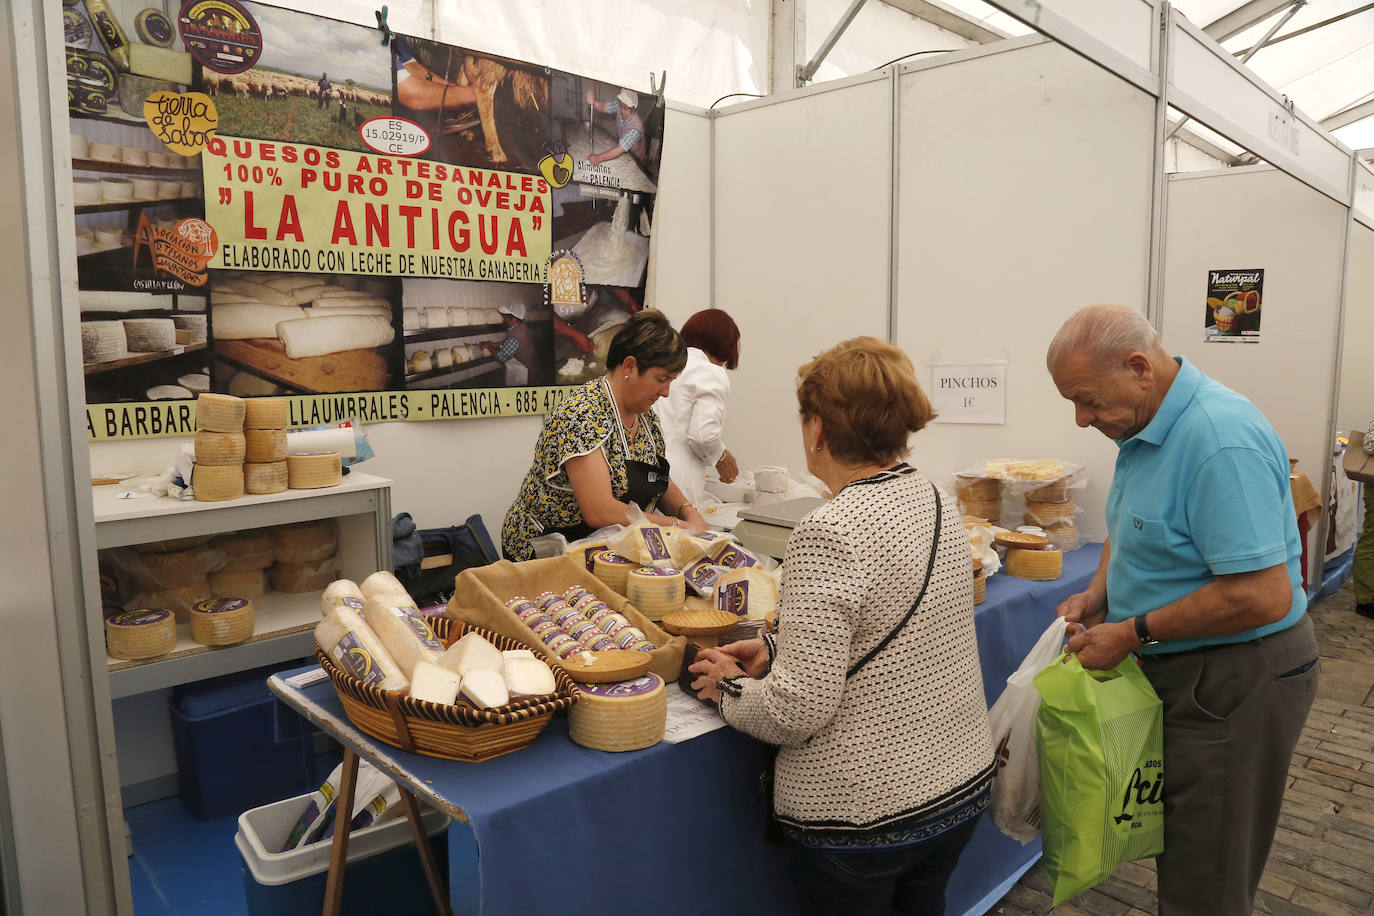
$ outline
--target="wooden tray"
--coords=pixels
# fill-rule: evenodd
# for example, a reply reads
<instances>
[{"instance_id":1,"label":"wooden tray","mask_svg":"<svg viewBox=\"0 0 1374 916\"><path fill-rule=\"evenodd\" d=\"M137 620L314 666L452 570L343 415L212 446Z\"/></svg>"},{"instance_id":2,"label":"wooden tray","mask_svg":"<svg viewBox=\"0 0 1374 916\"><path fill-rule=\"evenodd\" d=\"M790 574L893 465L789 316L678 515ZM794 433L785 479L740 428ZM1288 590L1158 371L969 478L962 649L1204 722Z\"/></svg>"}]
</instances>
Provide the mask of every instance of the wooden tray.
<instances>
[{"instance_id":1,"label":"wooden tray","mask_svg":"<svg viewBox=\"0 0 1374 916\"><path fill-rule=\"evenodd\" d=\"M1030 549L1039 549L1048 546L1049 542L1047 536L1023 532L1009 531L995 533L994 542L1002 546Z\"/></svg>"},{"instance_id":2,"label":"wooden tray","mask_svg":"<svg viewBox=\"0 0 1374 916\"><path fill-rule=\"evenodd\" d=\"M631 650L612 649L584 653L556 663L575 681L583 683L602 683L629 680L639 677L647 672L652 660L649 653Z\"/></svg>"},{"instance_id":3,"label":"wooden tray","mask_svg":"<svg viewBox=\"0 0 1374 916\"><path fill-rule=\"evenodd\" d=\"M735 628L741 621L740 616L719 610L685 609L666 613L660 622L660 626L669 633L690 637L718 636Z\"/></svg>"},{"instance_id":4,"label":"wooden tray","mask_svg":"<svg viewBox=\"0 0 1374 916\"><path fill-rule=\"evenodd\" d=\"M283 345L276 339L257 338L236 340L216 340L215 353L294 388L310 392L344 392L385 390L387 373L385 358L374 348L348 350L321 356L292 359L287 356Z\"/></svg>"}]
</instances>

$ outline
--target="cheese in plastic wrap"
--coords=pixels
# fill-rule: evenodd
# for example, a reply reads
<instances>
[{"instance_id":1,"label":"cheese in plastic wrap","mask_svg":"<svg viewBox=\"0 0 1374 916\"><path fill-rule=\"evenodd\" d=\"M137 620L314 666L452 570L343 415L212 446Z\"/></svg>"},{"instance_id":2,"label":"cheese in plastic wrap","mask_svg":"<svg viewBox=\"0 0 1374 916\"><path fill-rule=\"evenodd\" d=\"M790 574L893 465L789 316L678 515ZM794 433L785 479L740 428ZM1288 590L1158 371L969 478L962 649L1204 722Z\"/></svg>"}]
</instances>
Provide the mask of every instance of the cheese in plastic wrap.
<instances>
[{"instance_id":1,"label":"cheese in plastic wrap","mask_svg":"<svg viewBox=\"0 0 1374 916\"><path fill-rule=\"evenodd\" d=\"M395 659L405 677L409 679L417 662L424 661L439 665L445 649L416 607L395 595L367 599L363 613L364 619Z\"/></svg>"},{"instance_id":2,"label":"cheese in plastic wrap","mask_svg":"<svg viewBox=\"0 0 1374 916\"><path fill-rule=\"evenodd\" d=\"M340 669L353 675L364 682L385 690L407 690L410 682L389 651L359 613L346 608L338 608L316 625L315 634L318 644Z\"/></svg>"}]
</instances>

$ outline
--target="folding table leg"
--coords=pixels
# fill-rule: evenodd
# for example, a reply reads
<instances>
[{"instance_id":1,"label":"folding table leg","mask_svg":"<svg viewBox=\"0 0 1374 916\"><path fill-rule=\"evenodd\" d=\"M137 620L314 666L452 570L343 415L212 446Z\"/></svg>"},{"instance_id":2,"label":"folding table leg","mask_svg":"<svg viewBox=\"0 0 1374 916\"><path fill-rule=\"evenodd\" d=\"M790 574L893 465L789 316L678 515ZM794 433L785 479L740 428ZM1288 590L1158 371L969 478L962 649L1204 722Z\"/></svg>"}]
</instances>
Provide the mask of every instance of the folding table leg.
<instances>
[{"instance_id":1,"label":"folding table leg","mask_svg":"<svg viewBox=\"0 0 1374 916\"><path fill-rule=\"evenodd\" d=\"M343 756L339 795L336 801L336 811L333 840L322 916L337 916L341 905L343 884L347 863L347 852L351 823L351 814L356 786L359 758L352 749L345 747Z\"/></svg>"},{"instance_id":2,"label":"folding table leg","mask_svg":"<svg viewBox=\"0 0 1374 916\"><path fill-rule=\"evenodd\" d=\"M411 827L412 834L439 916L452 916L450 902L441 877L415 797L407 788L398 784L401 800Z\"/></svg>"}]
</instances>

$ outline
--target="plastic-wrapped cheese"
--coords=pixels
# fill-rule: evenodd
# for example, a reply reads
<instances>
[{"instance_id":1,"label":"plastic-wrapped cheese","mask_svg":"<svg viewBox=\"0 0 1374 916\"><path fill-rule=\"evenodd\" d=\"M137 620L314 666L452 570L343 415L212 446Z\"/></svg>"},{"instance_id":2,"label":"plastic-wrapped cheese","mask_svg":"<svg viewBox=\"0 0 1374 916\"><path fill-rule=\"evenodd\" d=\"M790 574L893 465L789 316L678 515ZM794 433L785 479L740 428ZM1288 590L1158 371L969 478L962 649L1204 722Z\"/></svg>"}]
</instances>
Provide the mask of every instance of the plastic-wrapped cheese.
<instances>
[{"instance_id":1,"label":"plastic-wrapped cheese","mask_svg":"<svg viewBox=\"0 0 1374 916\"><path fill-rule=\"evenodd\" d=\"M269 570L272 586L275 590L288 593L301 593L322 590L338 576L337 562L334 557L328 557L322 560L299 563L283 563L279 561Z\"/></svg>"},{"instance_id":2,"label":"plastic-wrapped cheese","mask_svg":"<svg viewBox=\"0 0 1374 916\"><path fill-rule=\"evenodd\" d=\"M752 568L734 569L720 578L716 586L716 608L750 619L762 620L767 613L776 609L778 587L773 577L767 572Z\"/></svg>"},{"instance_id":3,"label":"plastic-wrapped cheese","mask_svg":"<svg viewBox=\"0 0 1374 916\"><path fill-rule=\"evenodd\" d=\"M449 669L420 660L414 667L409 690L411 698L444 705L452 705L456 700L461 683L461 677Z\"/></svg>"},{"instance_id":4,"label":"plastic-wrapped cheese","mask_svg":"<svg viewBox=\"0 0 1374 916\"><path fill-rule=\"evenodd\" d=\"M264 569L252 569L235 571L223 570L209 574L208 581L211 595L218 597L235 597L258 601L267 593L267 577Z\"/></svg>"},{"instance_id":5,"label":"plastic-wrapped cheese","mask_svg":"<svg viewBox=\"0 0 1374 916\"><path fill-rule=\"evenodd\" d=\"M329 584L324 590L321 600L321 614L326 617L335 609L341 607L361 612L366 600L358 585L350 579L339 579Z\"/></svg>"},{"instance_id":6,"label":"plastic-wrapped cheese","mask_svg":"<svg viewBox=\"0 0 1374 916\"><path fill-rule=\"evenodd\" d=\"M367 599L362 616L397 662L402 672L409 678L417 662L422 661L438 664L443 656L444 646L434 635L427 622L414 605L398 601L393 595Z\"/></svg>"},{"instance_id":7,"label":"plastic-wrapped cheese","mask_svg":"<svg viewBox=\"0 0 1374 916\"><path fill-rule=\"evenodd\" d=\"M223 555L224 559L219 571L237 571L253 569L263 569L272 565L275 559L273 544L269 533L265 530L256 530L214 538L211 546Z\"/></svg>"},{"instance_id":8,"label":"plastic-wrapped cheese","mask_svg":"<svg viewBox=\"0 0 1374 916\"><path fill-rule=\"evenodd\" d=\"M611 549L616 553L642 565L671 561L672 558L668 543L669 537L666 529L660 526L651 524L641 524L630 527L613 538L610 543Z\"/></svg>"},{"instance_id":9,"label":"plastic-wrapped cheese","mask_svg":"<svg viewBox=\"0 0 1374 916\"><path fill-rule=\"evenodd\" d=\"M407 690L409 681L382 642L356 611L338 608L316 625L315 634L318 644L340 669L367 683L386 690Z\"/></svg>"},{"instance_id":10,"label":"plastic-wrapped cheese","mask_svg":"<svg viewBox=\"0 0 1374 916\"><path fill-rule=\"evenodd\" d=\"M361 592L365 599L369 599L385 595L405 595L409 597L408 593L403 585L391 571L381 570L369 575L360 585Z\"/></svg>"},{"instance_id":11,"label":"plastic-wrapped cheese","mask_svg":"<svg viewBox=\"0 0 1374 916\"><path fill-rule=\"evenodd\" d=\"M337 529L334 520L324 520L274 528L270 532L276 561L280 563L295 564L320 561L335 554L337 550Z\"/></svg>"},{"instance_id":12,"label":"plastic-wrapped cheese","mask_svg":"<svg viewBox=\"0 0 1374 916\"><path fill-rule=\"evenodd\" d=\"M503 669L504 659L501 651L478 633L471 632L464 635L444 652L440 664L462 677L475 670L488 670L500 673Z\"/></svg>"},{"instance_id":13,"label":"plastic-wrapped cheese","mask_svg":"<svg viewBox=\"0 0 1374 916\"><path fill-rule=\"evenodd\" d=\"M504 680L499 672L481 669L477 669L462 678L461 694L474 705L480 708L493 708L503 706L509 703L509 694Z\"/></svg>"}]
</instances>

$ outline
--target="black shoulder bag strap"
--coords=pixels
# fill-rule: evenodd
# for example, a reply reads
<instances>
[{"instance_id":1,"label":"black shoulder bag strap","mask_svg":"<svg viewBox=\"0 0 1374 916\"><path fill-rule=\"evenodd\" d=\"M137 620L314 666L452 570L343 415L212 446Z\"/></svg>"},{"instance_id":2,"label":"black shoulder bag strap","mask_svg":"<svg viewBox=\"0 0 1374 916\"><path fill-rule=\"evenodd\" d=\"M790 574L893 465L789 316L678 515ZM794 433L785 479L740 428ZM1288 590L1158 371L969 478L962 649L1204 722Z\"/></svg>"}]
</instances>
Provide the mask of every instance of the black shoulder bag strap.
<instances>
[{"instance_id":1,"label":"black shoulder bag strap","mask_svg":"<svg viewBox=\"0 0 1374 916\"><path fill-rule=\"evenodd\" d=\"M923 581L913 604L901 621L872 649L863 657L849 668L846 674L846 680L850 679L890 643L905 627L922 602L928 588L939 543L940 532L942 524L942 506L938 489L931 483L935 499L935 513L934 534Z\"/></svg>"}]
</instances>

